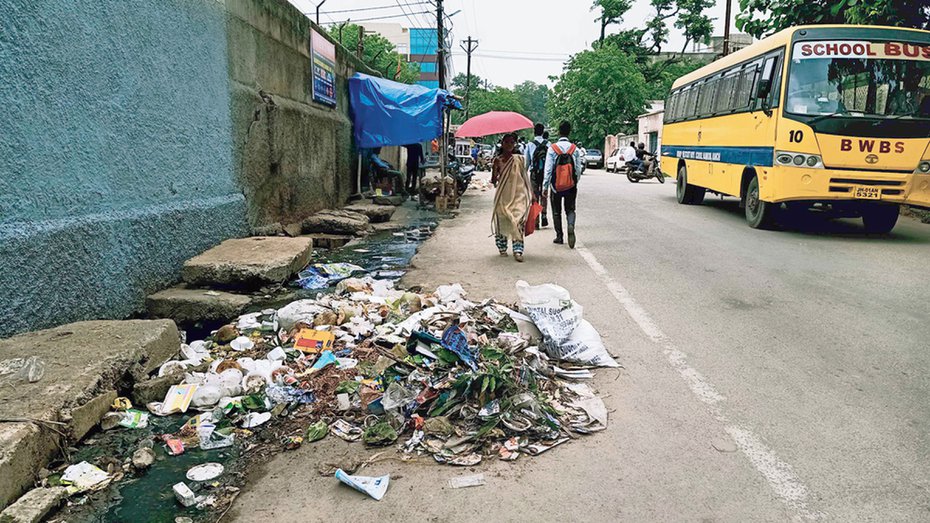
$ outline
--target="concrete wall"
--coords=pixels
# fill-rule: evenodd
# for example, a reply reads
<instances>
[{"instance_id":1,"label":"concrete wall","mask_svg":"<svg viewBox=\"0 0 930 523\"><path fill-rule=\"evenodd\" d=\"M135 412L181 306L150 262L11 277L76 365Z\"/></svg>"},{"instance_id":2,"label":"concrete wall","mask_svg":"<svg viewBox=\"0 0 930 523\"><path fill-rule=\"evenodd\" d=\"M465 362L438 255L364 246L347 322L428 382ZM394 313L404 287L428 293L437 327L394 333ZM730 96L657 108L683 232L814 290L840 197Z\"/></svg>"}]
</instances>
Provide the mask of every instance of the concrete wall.
<instances>
[{"instance_id":1,"label":"concrete wall","mask_svg":"<svg viewBox=\"0 0 930 523\"><path fill-rule=\"evenodd\" d=\"M0 335L77 320L130 314L143 300L145 293L171 281L183 260L225 238L245 232L245 202L231 175L233 164L225 35L225 12L216 1L156 0L129 2L118 0L0 0L0 104L8 110L0 127Z\"/></svg>"},{"instance_id":2,"label":"concrete wall","mask_svg":"<svg viewBox=\"0 0 930 523\"><path fill-rule=\"evenodd\" d=\"M337 46L337 105L335 109L312 102L309 40L311 21L285 0L226 0L228 23L227 31L233 136L237 169L236 178L248 201L247 217L251 226L262 226L277 222L285 224L299 220L321 209L341 206L354 190L356 160L349 109L347 78L360 71L374 74L342 47Z\"/></svg>"},{"instance_id":3,"label":"concrete wall","mask_svg":"<svg viewBox=\"0 0 930 523\"><path fill-rule=\"evenodd\" d=\"M339 108L334 110L310 102L308 20L285 0L71 0L0 0L0 103L8 112L0 121L0 336L82 319L127 317L142 308L145 295L175 281L182 261L227 238L247 234L249 227L298 219L324 207L340 206L352 190L355 168L345 78L362 66L339 50Z\"/></svg>"}]
</instances>

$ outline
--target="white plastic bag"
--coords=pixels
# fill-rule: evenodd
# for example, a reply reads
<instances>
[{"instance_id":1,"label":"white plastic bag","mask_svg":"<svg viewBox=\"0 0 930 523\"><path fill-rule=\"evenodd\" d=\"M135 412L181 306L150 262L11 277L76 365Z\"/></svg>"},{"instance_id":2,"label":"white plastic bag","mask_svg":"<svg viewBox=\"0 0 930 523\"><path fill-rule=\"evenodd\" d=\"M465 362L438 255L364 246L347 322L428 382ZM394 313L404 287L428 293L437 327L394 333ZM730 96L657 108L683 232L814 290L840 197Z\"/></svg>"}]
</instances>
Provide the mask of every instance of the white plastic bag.
<instances>
[{"instance_id":1,"label":"white plastic bag","mask_svg":"<svg viewBox=\"0 0 930 523\"><path fill-rule=\"evenodd\" d=\"M523 280L517 282L516 287L523 311L532 319L547 341L560 344L568 340L572 333L579 324L583 313L583 308L571 299L570 295L566 289L552 284L545 284L537 286L531 286Z\"/></svg>"},{"instance_id":2,"label":"white plastic bag","mask_svg":"<svg viewBox=\"0 0 930 523\"><path fill-rule=\"evenodd\" d=\"M619 365L608 353L597 330L588 322L582 318L583 308L572 300L567 290L551 283L532 287L527 282L520 280L516 285L521 304L522 311L531 319L542 334L542 347L549 356L558 360L588 365L607 367L618 367Z\"/></svg>"}]
</instances>

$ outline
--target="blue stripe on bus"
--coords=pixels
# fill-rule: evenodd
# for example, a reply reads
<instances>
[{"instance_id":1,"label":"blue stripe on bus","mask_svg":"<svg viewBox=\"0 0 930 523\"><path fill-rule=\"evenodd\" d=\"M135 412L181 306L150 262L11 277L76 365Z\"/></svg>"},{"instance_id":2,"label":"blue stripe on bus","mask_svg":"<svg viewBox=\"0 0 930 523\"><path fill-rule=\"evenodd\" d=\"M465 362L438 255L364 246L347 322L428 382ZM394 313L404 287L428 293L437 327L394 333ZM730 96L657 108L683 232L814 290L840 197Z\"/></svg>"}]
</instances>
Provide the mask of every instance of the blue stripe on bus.
<instances>
[{"instance_id":1,"label":"blue stripe on bus","mask_svg":"<svg viewBox=\"0 0 930 523\"><path fill-rule=\"evenodd\" d=\"M662 156L687 159L735 164L750 166L758 166L771 167L773 163L774 147L737 147L715 146L673 146L662 144Z\"/></svg>"}]
</instances>

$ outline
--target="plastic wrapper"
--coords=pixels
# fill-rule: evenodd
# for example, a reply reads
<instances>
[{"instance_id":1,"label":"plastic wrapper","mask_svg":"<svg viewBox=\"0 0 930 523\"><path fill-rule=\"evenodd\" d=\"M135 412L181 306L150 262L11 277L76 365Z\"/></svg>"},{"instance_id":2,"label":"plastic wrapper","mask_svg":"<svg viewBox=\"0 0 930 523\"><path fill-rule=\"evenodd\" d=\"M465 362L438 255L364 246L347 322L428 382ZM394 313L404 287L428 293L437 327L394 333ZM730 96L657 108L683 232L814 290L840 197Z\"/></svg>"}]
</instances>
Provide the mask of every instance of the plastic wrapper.
<instances>
[{"instance_id":1,"label":"plastic wrapper","mask_svg":"<svg viewBox=\"0 0 930 523\"><path fill-rule=\"evenodd\" d=\"M364 493L376 500L381 500L384 496L388 488L390 477L389 475L378 477L354 476L346 474L342 469L338 469L335 474L336 479L360 492Z\"/></svg>"}]
</instances>

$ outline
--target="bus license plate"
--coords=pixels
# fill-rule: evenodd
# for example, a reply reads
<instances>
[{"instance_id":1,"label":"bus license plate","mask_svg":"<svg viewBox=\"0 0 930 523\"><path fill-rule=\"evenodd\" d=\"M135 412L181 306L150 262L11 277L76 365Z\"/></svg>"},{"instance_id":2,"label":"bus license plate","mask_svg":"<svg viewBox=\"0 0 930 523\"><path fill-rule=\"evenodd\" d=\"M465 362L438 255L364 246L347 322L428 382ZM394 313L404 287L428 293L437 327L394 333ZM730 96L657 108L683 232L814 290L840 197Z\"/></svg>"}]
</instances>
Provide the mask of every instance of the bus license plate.
<instances>
[{"instance_id":1,"label":"bus license plate","mask_svg":"<svg viewBox=\"0 0 930 523\"><path fill-rule=\"evenodd\" d=\"M877 200L881 199L881 189L877 187L861 186L854 186L852 189L853 197L857 199L873 199Z\"/></svg>"}]
</instances>

